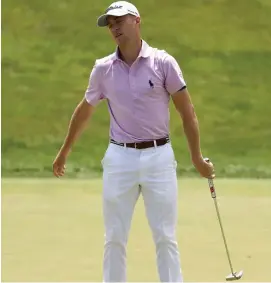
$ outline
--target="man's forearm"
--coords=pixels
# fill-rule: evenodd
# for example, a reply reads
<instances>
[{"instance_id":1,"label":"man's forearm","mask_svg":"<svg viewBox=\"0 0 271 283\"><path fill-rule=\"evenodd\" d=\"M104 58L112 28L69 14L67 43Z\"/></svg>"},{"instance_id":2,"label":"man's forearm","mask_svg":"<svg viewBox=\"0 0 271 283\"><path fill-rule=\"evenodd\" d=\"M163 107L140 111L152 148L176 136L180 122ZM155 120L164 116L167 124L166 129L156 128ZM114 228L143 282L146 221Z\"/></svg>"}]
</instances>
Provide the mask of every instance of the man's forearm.
<instances>
[{"instance_id":1,"label":"man's forearm","mask_svg":"<svg viewBox=\"0 0 271 283\"><path fill-rule=\"evenodd\" d=\"M183 126L184 130L188 143L191 155L192 161L194 161L202 157L200 146L200 137L198 120L196 114L194 114L192 119L186 120L184 118L183 122Z\"/></svg>"},{"instance_id":2,"label":"man's forearm","mask_svg":"<svg viewBox=\"0 0 271 283\"><path fill-rule=\"evenodd\" d=\"M92 107L91 106L86 104L88 102L81 102L76 108L71 118L69 125L67 134L62 147L61 148L61 152L67 155L70 151L75 141L77 140L84 129L93 111Z\"/></svg>"}]
</instances>

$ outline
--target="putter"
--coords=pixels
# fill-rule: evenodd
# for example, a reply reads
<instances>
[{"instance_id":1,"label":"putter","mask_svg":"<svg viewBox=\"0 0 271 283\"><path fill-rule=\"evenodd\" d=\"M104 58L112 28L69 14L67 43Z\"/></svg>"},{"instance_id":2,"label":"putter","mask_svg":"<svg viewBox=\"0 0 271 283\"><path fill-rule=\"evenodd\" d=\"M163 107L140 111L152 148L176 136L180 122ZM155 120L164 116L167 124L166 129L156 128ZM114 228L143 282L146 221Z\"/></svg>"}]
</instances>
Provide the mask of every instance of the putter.
<instances>
[{"instance_id":1,"label":"putter","mask_svg":"<svg viewBox=\"0 0 271 283\"><path fill-rule=\"evenodd\" d=\"M227 244L225 236L219 211L216 197L216 193L214 184L213 179L208 179L209 189L210 187L211 197L213 198L220 226L223 238L224 243L226 250L228 260L230 267L231 273L227 276L226 277L226 281L231 281L238 280L243 276L243 272L242 270L238 272L234 272L233 269ZM205 158L205 161L209 162L211 161L207 158Z\"/></svg>"}]
</instances>

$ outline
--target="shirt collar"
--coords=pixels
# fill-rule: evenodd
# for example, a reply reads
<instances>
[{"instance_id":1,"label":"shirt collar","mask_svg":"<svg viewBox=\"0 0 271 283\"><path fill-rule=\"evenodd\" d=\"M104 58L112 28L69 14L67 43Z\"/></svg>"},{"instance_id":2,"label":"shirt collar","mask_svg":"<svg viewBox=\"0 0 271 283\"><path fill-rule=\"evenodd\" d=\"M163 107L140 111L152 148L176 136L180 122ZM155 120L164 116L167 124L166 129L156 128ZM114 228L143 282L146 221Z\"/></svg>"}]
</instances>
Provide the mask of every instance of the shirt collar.
<instances>
[{"instance_id":1,"label":"shirt collar","mask_svg":"<svg viewBox=\"0 0 271 283\"><path fill-rule=\"evenodd\" d=\"M138 56L138 58L142 57L144 58L148 58L150 56L151 52L151 48L144 40L140 40L142 41L142 46L140 52ZM117 60L121 60L119 56L119 50L117 46L115 53L114 54L113 61Z\"/></svg>"}]
</instances>

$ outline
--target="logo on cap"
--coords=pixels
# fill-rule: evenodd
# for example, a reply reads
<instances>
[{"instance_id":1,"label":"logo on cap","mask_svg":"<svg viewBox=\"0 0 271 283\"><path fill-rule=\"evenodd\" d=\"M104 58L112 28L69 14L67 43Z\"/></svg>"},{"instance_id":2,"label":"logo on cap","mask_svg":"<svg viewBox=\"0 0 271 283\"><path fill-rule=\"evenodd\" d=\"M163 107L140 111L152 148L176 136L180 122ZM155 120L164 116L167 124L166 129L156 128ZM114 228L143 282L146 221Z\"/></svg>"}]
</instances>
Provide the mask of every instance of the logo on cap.
<instances>
[{"instance_id":1,"label":"logo on cap","mask_svg":"<svg viewBox=\"0 0 271 283\"><path fill-rule=\"evenodd\" d=\"M138 15L138 13L129 9L128 8L128 12L129 12L135 15Z\"/></svg>"},{"instance_id":2,"label":"logo on cap","mask_svg":"<svg viewBox=\"0 0 271 283\"><path fill-rule=\"evenodd\" d=\"M115 9L119 9L124 7L120 5L119 6L117 5L113 6L111 6L107 9L106 9L105 13L106 13L111 10Z\"/></svg>"}]
</instances>

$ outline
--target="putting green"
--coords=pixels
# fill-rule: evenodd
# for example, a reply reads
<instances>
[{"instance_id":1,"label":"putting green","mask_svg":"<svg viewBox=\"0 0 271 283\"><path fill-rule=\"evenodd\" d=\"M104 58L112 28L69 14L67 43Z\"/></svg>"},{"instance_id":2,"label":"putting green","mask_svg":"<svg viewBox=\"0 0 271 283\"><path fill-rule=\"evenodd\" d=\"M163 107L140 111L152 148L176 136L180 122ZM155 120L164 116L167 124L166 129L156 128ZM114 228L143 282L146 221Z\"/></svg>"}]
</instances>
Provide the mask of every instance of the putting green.
<instances>
[{"instance_id":1,"label":"putting green","mask_svg":"<svg viewBox=\"0 0 271 283\"><path fill-rule=\"evenodd\" d=\"M102 281L103 232L101 198L101 192L102 184L100 180L32 179L2 179L2 281ZM234 267L238 270L243 269L244 273L243 281L271 281L270 261L271 247L271 228L270 224L271 214L271 180L251 180L215 179L220 211ZM225 276L229 274L229 268L214 205L205 179L180 179L178 237L181 255L182 267L185 281L213 281L220 282L225 280ZM157 274L155 262L155 251L145 214L141 197L137 204L132 224L128 246L127 271L128 281L159 281Z\"/></svg>"}]
</instances>

